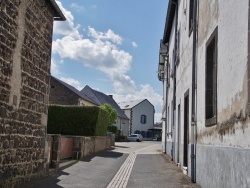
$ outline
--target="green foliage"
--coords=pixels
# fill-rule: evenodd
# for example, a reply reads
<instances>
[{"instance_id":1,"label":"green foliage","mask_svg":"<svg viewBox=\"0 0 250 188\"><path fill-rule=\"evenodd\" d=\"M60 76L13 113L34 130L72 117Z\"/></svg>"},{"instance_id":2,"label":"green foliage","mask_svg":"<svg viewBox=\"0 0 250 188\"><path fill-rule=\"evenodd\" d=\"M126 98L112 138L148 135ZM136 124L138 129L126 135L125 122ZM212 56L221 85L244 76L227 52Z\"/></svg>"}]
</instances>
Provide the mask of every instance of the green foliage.
<instances>
[{"instance_id":1,"label":"green foliage","mask_svg":"<svg viewBox=\"0 0 250 188\"><path fill-rule=\"evenodd\" d=\"M127 136L123 134L123 135L120 136L120 139L127 139Z\"/></svg>"},{"instance_id":2,"label":"green foliage","mask_svg":"<svg viewBox=\"0 0 250 188\"><path fill-rule=\"evenodd\" d=\"M117 118L117 114L115 109L109 104L106 103L103 105L99 107L107 111L109 115L109 121L108 125L113 125L115 122Z\"/></svg>"},{"instance_id":3,"label":"green foliage","mask_svg":"<svg viewBox=\"0 0 250 188\"><path fill-rule=\"evenodd\" d=\"M109 125L107 129L109 130L107 131L113 132L111 133L116 134L118 130L118 127L114 125Z\"/></svg>"},{"instance_id":4,"label":"green foliage","mask_svg":"<svg viewBox=\"0 0 250 188\"><path fill-rule=\"evenodd\" d=\"M109 119L108 113L104 110L99 107L94 107L64 106L49 106L48 115L48 119L47 132L50 134L74 135L85 136L106 136Z\"/></svg>"}]
</instances>

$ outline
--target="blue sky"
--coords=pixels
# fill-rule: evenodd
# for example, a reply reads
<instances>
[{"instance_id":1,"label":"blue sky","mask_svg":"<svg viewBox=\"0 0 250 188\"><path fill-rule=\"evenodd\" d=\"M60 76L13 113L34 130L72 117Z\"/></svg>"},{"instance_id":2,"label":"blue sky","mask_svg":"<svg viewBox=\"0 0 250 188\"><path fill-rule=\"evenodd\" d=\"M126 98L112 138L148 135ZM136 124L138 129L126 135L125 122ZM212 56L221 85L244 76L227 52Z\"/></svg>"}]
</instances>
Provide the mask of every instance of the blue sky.
<instances>
[{"instance_id":1,"label":"blue sky","mask_svg":"<svg viewBox=\"0 0 250 188\"><path fill-rule=\"evenodd\" d=\"M156 112L154 121L159 122L161 118L163 85L157 78L159 42L163 35L168 0L86 0L82 1L78 0L61 0L57 2L67 19L67 21L61 22L54 22L51 74L80 90L87 85L106 94L112 94L117 102L139 99L148 99L155 107Z\"/></svg>"}]
</instances>

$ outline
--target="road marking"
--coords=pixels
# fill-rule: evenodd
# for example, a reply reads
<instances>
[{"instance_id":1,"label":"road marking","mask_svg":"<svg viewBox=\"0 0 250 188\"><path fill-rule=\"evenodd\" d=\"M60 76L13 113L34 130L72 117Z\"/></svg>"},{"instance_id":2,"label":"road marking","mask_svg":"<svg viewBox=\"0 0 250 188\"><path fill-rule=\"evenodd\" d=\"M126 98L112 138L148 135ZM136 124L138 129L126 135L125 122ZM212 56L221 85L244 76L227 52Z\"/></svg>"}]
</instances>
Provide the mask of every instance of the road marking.
<instances>
[{"instance_id":1,"label":"road marking","mask_svg":"<svg viewBox=\"0 0 250 188\"><path fill-rule=\"evenodd\" d=\"M125 161L116 174L107 187L108 188L126 188L127 183L131 173L137 154L138 153L134 152L130 154Z\"/></svg>"},{"instance_id":2,"label":"road marking","mask_svg":"<svg viewBox=\"0 0 250 188\"><path fill-rule=\"evenodd\" d=\"M157 144L150 146L137 150L129 155L116 174L107 187L108 188L126 188L126 186L128 182L130 175L132 171L133 166L138 152L145 149L156 146Z\"/></svg>"}]
</instances>

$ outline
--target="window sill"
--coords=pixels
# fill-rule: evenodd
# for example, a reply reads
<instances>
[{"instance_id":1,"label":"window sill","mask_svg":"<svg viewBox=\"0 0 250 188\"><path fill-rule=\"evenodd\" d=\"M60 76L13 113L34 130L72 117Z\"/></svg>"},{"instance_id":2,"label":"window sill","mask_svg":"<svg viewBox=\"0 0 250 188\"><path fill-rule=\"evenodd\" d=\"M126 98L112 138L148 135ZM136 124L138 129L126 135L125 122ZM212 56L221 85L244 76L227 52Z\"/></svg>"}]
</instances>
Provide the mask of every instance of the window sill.
<instances>
[{"instance_id":1,"label":"window sill","mask_svg":"<svg viewBox=\"0 0 250 188\"><path fill-rule=\"evenodd\" d=\"M205 120L205 126L208 127L212 126L217 124L217 117L215 116L211 118Z\"/></svg>"}]
</instances>

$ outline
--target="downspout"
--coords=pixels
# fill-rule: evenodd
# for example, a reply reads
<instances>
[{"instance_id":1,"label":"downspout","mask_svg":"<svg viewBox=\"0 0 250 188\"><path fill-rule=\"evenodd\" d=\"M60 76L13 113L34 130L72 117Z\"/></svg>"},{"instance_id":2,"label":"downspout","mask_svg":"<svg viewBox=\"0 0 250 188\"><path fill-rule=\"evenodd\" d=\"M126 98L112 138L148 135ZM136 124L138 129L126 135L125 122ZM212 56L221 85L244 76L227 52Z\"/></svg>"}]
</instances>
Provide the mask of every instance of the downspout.
<instances>
[{"instance_id":1,"label":"downspout","mask_svg":"<svg viewBox=\"0 0 250 188\"><path fill-rule=\"evenodd\" d=\"M169 67L168 66L168 61L166 62L167 66L166 64L167 68L166 81L166 93L165 108L166 106L165 115L165 154L167 154L167 126L170 126L168 125L167 125L168 119L167 115L168 111L168 88L169 90L168 76L167 77Z\"/></svg>"},{"instance_id":2,"label":"downspout","mask_svg":"<svg viewBox=\"0 0 250 188\"><path fill-rule=\"evenodd\" d=\"M173 70L173 80L174 78L173 85L173 109L172 109L173 111L172 116L173 120L172 123L173 121L172 130L172 160L174 160L175 152L175 121L176 105L176 56L177 40L177 36L178 20L178 1L172 3L175 5L176 15L175 32L175 41L174 46L175 52L174 57L175 55L175 60Z\"/></svg>"},{"instance_id":3,"label":"downspout","mask_svg":"<svg viewBox=\"0 0 250 188\"><path fill-rule=\"evenodd\" d=\"M195 138L196 120L196 114L195 107L196 101L195 103L196 97L195 98L196 84L196 37L197 25L196 21L197 13L197 0L194 0L193 15L193 45L192 64L192 109L192 113L191 132L191 180L192 182L196 182L196 165L195 146Z\"/></svg>"}]
</instances>

